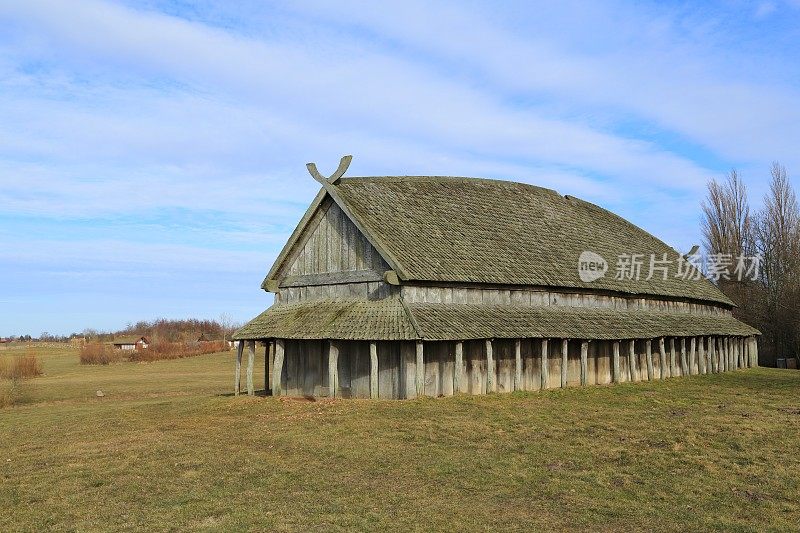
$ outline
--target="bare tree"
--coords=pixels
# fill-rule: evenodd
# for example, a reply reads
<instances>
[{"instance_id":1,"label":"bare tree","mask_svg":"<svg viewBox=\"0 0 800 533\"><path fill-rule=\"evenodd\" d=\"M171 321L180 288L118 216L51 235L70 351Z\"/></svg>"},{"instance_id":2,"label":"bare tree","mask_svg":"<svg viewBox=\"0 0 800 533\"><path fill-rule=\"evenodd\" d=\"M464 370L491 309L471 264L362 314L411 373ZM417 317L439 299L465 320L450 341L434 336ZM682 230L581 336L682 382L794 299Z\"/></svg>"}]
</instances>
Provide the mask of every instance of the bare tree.
<instances>
[{"instance_id":1,"label":"bare tree","mask_svg":"<svg viewBox=\"0 0 800 533\"><path fill-rule=\"evenodd\" d=\"M797 356L798 342L798 327L800 327L800 278L800 207L795 194L788 179L786 168L775 162L772 167L770 188L764 199L764 206L757 219L756 230L758 252L762 258L761 279L765 290L763 331L772 351L779 357Z\"/></svg>"},{"instance_id":2,"label":"bare tree","mask_svg":"<svg viewBox=\"0 0 800 533\"><path fill-rule=\"evenodd\" d=\"M708 252L738 255L753 253L753 230L746 188L735 169L728 173L725 182L721 183L714 180L708 183L708 195L702 206L704 216L701 225L705 246Z\"/></svg>"}]
</instances>

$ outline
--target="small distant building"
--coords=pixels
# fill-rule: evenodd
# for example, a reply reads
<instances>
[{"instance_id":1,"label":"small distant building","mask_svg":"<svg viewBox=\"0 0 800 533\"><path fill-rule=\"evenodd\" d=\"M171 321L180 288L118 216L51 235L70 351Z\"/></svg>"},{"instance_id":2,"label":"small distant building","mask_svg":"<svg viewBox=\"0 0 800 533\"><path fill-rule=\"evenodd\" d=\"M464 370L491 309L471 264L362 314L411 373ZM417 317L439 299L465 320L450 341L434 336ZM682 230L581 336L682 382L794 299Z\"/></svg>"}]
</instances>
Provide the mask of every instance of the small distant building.
<instances>
[{"instance_id":1,"label":"small distant building","mask_svg":"<svg viewBox=\"0 0 800 533\"><path fill-rule=\"evenodd\" d=\"M149 346L149 342L147 338L143 336L127 336L115 339L112 343L115 349L128 350L145 349Z\"/></svg>"}]
</instances>

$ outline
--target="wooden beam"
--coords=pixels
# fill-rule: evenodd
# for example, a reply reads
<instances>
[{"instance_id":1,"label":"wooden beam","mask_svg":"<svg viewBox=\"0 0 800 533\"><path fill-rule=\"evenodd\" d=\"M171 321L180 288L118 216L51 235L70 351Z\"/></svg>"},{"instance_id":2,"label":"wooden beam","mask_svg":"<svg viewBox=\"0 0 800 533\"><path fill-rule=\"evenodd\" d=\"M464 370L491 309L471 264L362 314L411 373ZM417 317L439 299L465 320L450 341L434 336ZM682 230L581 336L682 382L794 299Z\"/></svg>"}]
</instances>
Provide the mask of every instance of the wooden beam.
<instances>
[{"instance_id":1,"label":"wooden beam","mask_svg":"<svg viewBox=\"0 0 800 533\"><path fill-rule=\"evenodd\" d=\"M455 345L455 358L454 381L454 393L462 392L462 378L464 366L463 363L463 341L457 341Z\"/></svg>"},{"instance_id":2,"label":"wooden beam","mask_svg":"<svg viewBox=\"0 0 800 533\"><path fill-rule=\"evenodd\" d=\"M329 398L337 398L338 389L338 366L339 346L338 341L332 340L329 341L328 360L328 371L329 393Z\"/></svg>"},{"instance_id":3,"label":"wooden beam","mask_svg":"<svg viewBox=\"0 0 800 533\"><path fill-rule=\"evenodd\" d=\"M369 344L370 350L370 397L373 399L377 399L379 395L378 384L378 366L377 343L373 341Z\"/></svg>"},{"instance_id":4,"label":"wooden beam","mask_svg":"<svg viewBox=\"0 0 800 533\"><path fill-rule=\"evenodd\" d=\"M752 367L759 367L759 354L758 339L755 335L752 338L752 362L753 360Z\"/></svg>"},{"instance_id":5,"label":"wooden beam","mask_svg":"<svg viewBox=\"0 0 800 533\"><path fill-rule=\"evenodd\" d=\"M691 336L690 341L690 346L688 360L688 366L689 374L693 375L698 373L698 370L695 370L696 358L696 338Z\"/></svg>"},{"instance_id":6,"label":"wooden beam","mask_svg":"<svg viewBox=\"0 0 800 533\"><path fill-rule=\"evenodd\" d=\"M739 356L739 368L746 368L745 359L745 351L744 346L743 337L738 337L737 348Z\"/></svg>"},{"instance_id":7,"label":"wooden beam","mask_svg":"<svg viewBox=\"0 0 800 533\"><path fill-rule=\"evenodd\" d=\"M561 387L566 389L568 380L568 349L569 339L562 339L561 348Z\"/></svg>"},{"instance_id":8,"label":"wooden beam","mask_svg":"<svg viewBox=\"0 0 800 533\"><path fill-rule=\"evenodd\" d=\"M659 375L659 379L665 379L667 376L667 362L665 346L665 340L662 336L659 340L659 360L660 364Z\"/></svg>"},{"instance_id":9,"label":"wooden beam","mask_svg":"<svg viewBox=\"0 0 800 533\"><path fill-rule=\"evenodd\" d=\"M284 360L285 344L284 339L276 339L275 342L274 369L273 367L273 388L272 386L273 396L278 397L282 395L282 377Z\"/></svg>"},{"instance_id":10,"label":"wooden beam","mask_svg":"<svg viewBox=\"0 0 800 533\"><path fill-rule=\"evenodd\" d=\"M515 371L514 390L523 390L522 375L523 367L522 363L521 346L521 339L515 339Z\"/></svg>"},{"instance_id":11,"label":"wooden beam","mask_svg":"<svg viewBox=\"0 0 800 533\"><path fill-rule=\"evenodd\" d=\"M635 343L635 339L629 339L628 364L629 382L639 382L638 373L636 367L636 358Z\"/></svg>"},{"instance_id":12,"label":"wooden beam","mask_svg":"<svg viewBox=\"0 0 800 533\"><path fill-rule=\"evenodd\" d=\"M485 344L487 364L487 392L496 392L496 375L495 362L493 356L493 345L491 339L486 339Z\"/></svg>"},{"instance_id":13,"label":"wooden beam","mask_svg":"<svg viewBox=\"0 0 800 533\"><path fill-rule=\"evenodd\" d=\"M581 360L580 375L581 385L583 386L587 385L588 377L587 378L588 370L588 341L585 340L581 342Z\"/></svg>"},{"instance_id":14,"label":"wooden beam","mask_svg":"<svg viewBox=\"0 0 800 533\"><path fill-rule=\"evenodd\" d=\"M652 348L652 339L647 339L645 343L646 351L647 377L650 382L654 379L654 370Z\"/></svg>"},{"instance_id":15,"label":"wooden beam","mask_svg":"<svg viewBox=\"0 0 800 533\"><path fill-rule=\"evenodd\" d=\"M707 361L706 367L707 373L716 373L715 350L715 342L713 336L708 336L706 340L707 348L706 357Z\"/></svg>"},{"instance_id":16,"label":"wooden beam","mask_svg":"<svg viewBox=\"0 0 800 533\"><path fill-rule=\"evenodd\" d=\"M677 377L677 364L678 366L676 354L675 339L674 337L670 337L670 373L671 377Z\"/></svg>"},{"instance_id":17,"label":"wooden beam","mask_svg":"<svg viewBox=\"0 0 800 533\"><path fill-rule=\"evenodd\" d=\"M707 374L706 359L704 343L705 341L704 337L697 337L698 359L698 372L701 374Z\"/></svg>"},{"instance_id":18,"label":"wooden beam","mask_svg":"<svg viewBox=\"0 0 800 533\"><path fill-rule=\"evenodd\" d=\"M549 375L548 350L549 351L548 339L542 339L541 342L540 373L541 381L541 389L545 389L548 387Z\"/></svg>"},{"instance_id":19,"label":"wooden beam","mask_svg":"<svg viewBox=\"0 0 800 533\"><path fill-rule=\"evenodd\" d=\"M270 365L270 361L272 349L272 340L265 341L264 362L264 384L265 394L270 394L270 371L269 373Z\"/></svg>"},{"instance_id":20,"label":"wooden beam","mask_svg":"<svg viewBox=\"0 0 800 533\"><path fill-rule=\"evenodd\" d=\"M620 350L619 341L614 340L612 345L613 349L612 354L612 383L620 383Z\"/></svg>"},{"instance_id":21,"label":"wooden beam","mask_svg":"<svg viewBox=\"0 0 800 533\"><path fill-rule=\"evenodd\" d=\"M681 337L680 344L680 353L681 375L684 376L689 375L689 371L687 358L686 339L685 337Z\"/></svg>"},{"instance_id":22,"label":"wooden beam","mask_svg":"<svg viewBox=\"0 0 800 533\"><path fill-rule=\"evenodd\" d=\"M418 399L424 395L424 352L423 341L419 340L416 343L416 354L415 377L415 382L417 395Z\"/></svg>"},{"instance_id":23,"label":"wooden beam","mask_svg":"<svg viewBox=\"0 0 800 533\"><path fill-rule=\"evenodd\" d=\"M239 339L238 343L235 366L235 370L234 393L237 397L240 393L241 369L241 365L244 346L244 341Z\"/></svg>"},{"instance_id":24,"label":"wooden beam","mask_svg":"<svg viewBox=\"0 0 800 533\"><path fill-rule=\"evenodd\" d=\"M247 393L250 397L254 395L253 374L254 367L255 351L255 340L248 340L248 362L246 375L247 383Z\"/></svg>"},{"instance_id":25,"label":"wooden beam","mask_svg":"<svg viewBox=\"0 0 800 533\"><path fill-rule=\"evenodd\" d=\"M375 282L384 281L384 274L373 270L355 270L353 271L348 271L288 276L278 280L279 288L285 288L311 286L321 286L341 284Z\"/></svg>"}]
</instances>

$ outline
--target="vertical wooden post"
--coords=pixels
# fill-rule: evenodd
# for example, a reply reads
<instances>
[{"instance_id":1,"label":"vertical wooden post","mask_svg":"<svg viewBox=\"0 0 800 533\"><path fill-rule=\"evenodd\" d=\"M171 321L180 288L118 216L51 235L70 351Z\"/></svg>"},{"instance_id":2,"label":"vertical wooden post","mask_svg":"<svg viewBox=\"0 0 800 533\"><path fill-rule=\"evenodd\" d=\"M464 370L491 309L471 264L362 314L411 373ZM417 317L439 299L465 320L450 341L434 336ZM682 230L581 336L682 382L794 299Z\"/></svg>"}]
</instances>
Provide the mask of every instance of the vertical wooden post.
<instances>
[{"instance_id":1,"label":"vertical wooden post","mask_svg":"<svg viewBox=\"0 0 800 533\"><path fill-rule=\"evenodd\" d=\"M247 393L250 397L254 395L253 372L254 368L255 350L255 340L248 340L248 353L247 380Z\"/></svg>"},{"instance_id":2,"label":"vertical wooden post","mask_svg":"<svg viewBox=\"0 0 800 533\"><path fill-rule=\"evenodd\" d=\"M278 397L282 395L282 378L285 347L285 343L284 339L275 339L275 345L274 364L273 368L272 385L273 396Z\"/></svg>"},{"instance_id":3,"label":"vertical wooden post","mask_svg":"<svg viewBox=\"0 0 800 533\"><path fill-rule=\"evenodd\" d=\"M745 352L744 337L737 337L738 341L737 343L737 347L739 354L739 368L746 368L747 366L745 360Z\"/></svg>"},{"instance_id":4,"label":"vertical wooden post","mask_svg":"<svg viewBox=\"0 0 800 533\"><path fill-rule=\"evenodd\" d=\"M521 347L521 339L515 339L515 371L514 390L523 390L522 376L523 366L522 362Z\"/></svg>"},{"instance_id":5,"label":"vertical wooden post","mask_svg":"<svg viewBox=\"0 0 800 533\"><path fill-rule=\"evenodd\" d=\"M548 387L549 375L548 350L549 351L548 339L542 339L541 344L541 352L540 363L541 369L540 373L541 381L541 389L545 389Z\"/></svg>"},{"instance_id":6,"label":"vertical wooden post","mask_svg":"<svg viewBox=\"0 0 800 533\"><path fill-rule=\"evenodd\" d=\"M718 335L716 344L717 346L717 372L720 373L724 372L725 367L724 360L724 351L723 338Z\"/></svg>"},{"instance_id":7,"label":"vertical wooden post","mask_svg":"<svg viewBox=\"0 0 800 533\"><path fill-rule=\"evenodd\" d=\"M708 336L707 341L707 373L716 373L716 363L715 359L716 355L715 350L715 341L713 336Z\"/></svg>"},{"instance_id":8,"label":"vertical wooden post","mask_svg":"<svg viewBox=\"0 0 800 533\"><path fill-rule=\"evenodd\" d=\"M618 340L613 341L612 366L612 383L620 383L620 363L619 359L620 355L619 344Z\"/></svg>"},{"instance_id":9,"label":"vertical wooden post","mask_svg":"<svg viewBox=\"0 0 800 533\"><path fill-rule=\"evenodd\" d=\"M698 372L701 374L707 374L706 359L704 343L705 341L704 337L697 337L698 358L697 356L698 364Z\"/></svg>"},{"instance_id":10,"label":"vertical wooden post","mask_svg":"<svg viewBox=\"0 0 800 533\"><path fill-rule=\"evenodd\" d=\"M755 335L752 337L753 367L759 367L759 356L758 339Z\"/></svg>"},{"instance_id":11,"label":"vertical wooden post","mask_svg":"<svg viewBox=\"0 0 800 533\"><path fill-rule=\"evenodd\" d=\"M690 346L688 360L688 366L689 374L692 375L699 373L696 367L697 362L696 359L696 338L691 336L690 341Z\"/></svg>"},{"instance_id":12,"label":"vertical wooden post","mask_svg":"<svg viewBox=\"0 0 800 533\"><path fill-rule=\"evenodd\" d=\"M580 378L582 386L586 386L588 380L587 376L588 372L588 341L585 340L581 342L581 357Z\"/></svg>"},{"instance_id":13,"label":"vertical wooden post","mask_svg":"<svg viewBox=\"0 0 800 533\"><path fill-rule=\"evenodd\" d=\"M659 378L663 380L667 375L667 362L665 346L665 340L662 336L659 339L659 351L660 373Z\"/></svg>"},{"instance_id":14,"label":"vertical wooden post","mask_svg":"<svg viewBox=\"0 0 800 533\"><path fill-rule=\"evenodd\" d=\"M234 393L237 397L240 393L241 369L241 365L242 357L244 347L244 343L243 339L238 341L235 368L235 372Z\"/></svg>"},{"instance_id":15,"label":"vertical wooden post","mask_svg":"<svg viewBox=\"0 0 800 533\"><path fill-rule=\"evenodd\" d=\"M671 336L670 341L670 371L671 377L677 377L677 361L675 343L675 338Z\"/></svg>"},{"instance_id":16,"label":"vertical wooden post","mask_svg":"<svg viewBox=\"0 0 800 533\"><path fill-rule=\"evenodd\" d=\"M338 362L339 348L338 341L331 340L329 341L328 360L328 371L329 393L329 398L337 398L338 380Z\"/></svg>"},{"instance_id":17,"label":"vertical wooden post","mask_svg":"<svg viewBox=\"0 0 800 533\"><path fill-rule=\"evenodd\" d=\"M729 337L723 337L722 340L723 365L723 371L728 372L730 369L730 362Z\"/></svg>"},{"instance_id":18,"label":"vertical wooden post","mask_svg":"<svg viewBox=\"0 0 800 533\"><path fill-rule=\"evenodd\" d=\"M561 387L566 389L568 380L568 347L569 339L562 339L561 350Z\"/></svg>"},{"instance_id":19,"label":"vertical wooden post","mask_svg":"<svg viewBox=\"0 0 800 533\"><path fill-rule=\"evenodd\" d=\"M750 356L750 341L749 337L743 337L743 346L745 366L749 369L751 365Z\"/></svg>"},{"instance_id":20,"label":"vertical wooden post","mask_svg":"<svg viewBox=\"0 0 800 533\"><path fill-rule=\"evenodd\" d=\"M370 344L370 398L377 399L379 391L378 388L378 366L377 343L373 340Z\"/></svg>"},{"instance_id":21,"label":"vertical wooden post","mask_svg":"<svg viewBox=\"0 0 800 533\"><path fill-rule=\"evenodd\" d=\"M495 362L493 356L493 345L491 339L485 339L485 346L487 362L487 392L496 392L496 373Z\"/></svg>"},{"instance_id":22,"label":"vertical wooden post","mask_svg":"<svg viewBox=\"0 0 800 533\"><path fill-rule=\"evenodd\" d=\"M628 359L629 381L632 382L638 382L639 380L636 362L635 339L629 339Z\"/></svg>"},{"instance_id":23,"label":"vertical wooden post","mask_svg":"<svg viewBox=\"0 0 800 533\"><path fill-rule=\"evenodd\" d=\"M681 371L681 375L684 376L689 374L688 367L687 357L686 342L686 337L681 337L680 346L680 357Z\"/></svg>"},{"instance_id":24,"label":"vertical wooden post","mask_svg":"<svg viewBox=\"0 0 800 533\"><path fill-rule=\"evenodd\" d=\"M265 394L270 394L270 383L269 362L272 349L272 341L268 339L265 343L264 362L264 382Z\"/></svg>"},{"instance_id":25,"label":"vertical wooden post","mask_svg":"<svg viewBox=\"0 0 800 533\"><path fill-rule=\"evenodd\" d=\"M455 358L454 381L454 393L461 392L462 384L462 377L464 365L463 364L463 341L458 341L455 345Z\"/></svg>"},{"instance_id":26,"label":"vertical wooden post","mask_svg":"<svg viewBox=\"0 0 800 533\"><path fill-rule=\"evenodd\" d=\"M647 338L646 343L646 353L647 375L647 379L651 382L654 378L654 370L652 348L652 340Z\"/></svg>"},{"instance_id":27,"label":"vertical wooden post","mask_svg":"<svg viewBox=\"0 0 800 533\"><path fill-rule=\"evenodd\" d=\"M416 355L415 378L416 389L418 399L424 395L424 352L423 341L419 340L416 343Z\"/></svg>"}]
</instances>

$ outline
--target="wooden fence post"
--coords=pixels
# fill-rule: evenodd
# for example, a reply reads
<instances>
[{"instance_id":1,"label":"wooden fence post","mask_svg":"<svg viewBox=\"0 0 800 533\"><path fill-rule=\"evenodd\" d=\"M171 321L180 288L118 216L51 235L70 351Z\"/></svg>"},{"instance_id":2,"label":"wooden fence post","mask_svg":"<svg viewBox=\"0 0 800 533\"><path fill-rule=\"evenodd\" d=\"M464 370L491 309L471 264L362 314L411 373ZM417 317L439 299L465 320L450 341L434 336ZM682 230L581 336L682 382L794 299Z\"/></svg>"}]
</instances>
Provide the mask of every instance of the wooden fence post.
<instances>
[{"instance_id":1,"label":"wooden fence post","mask_svg":"<svg viewBox=\"0 0 800 533\"><path fill-rule=\"evenodd\" d=\"M654 378L654 370L652 348L652 340L647 338L646 343L646 353L647 375L647 379L651 382Z\"/></svg>"},{"instance_id":2,"label":"wooden fence post","mask_svg":"<svg viewBox=\"0 0 800 533\"><path fill-rule=\"evenodd\" d=\"M613 383L620 383L620 363L619 359L620 355L619 350L619 340L613 341L612 366L612 379Z\"/></svg>"},{"instance_id":3,"label":"wooden fence post","mask_svg":"<svg viewBox=\"0 0 800 533\"><path fill-rule=\"evenodd\" d=\"M424 352L423 341L419 340L416 343L416 355L415 378L416 389L418 399L424 395Z\"/></svg>"},{"instance_id":4,"label":"wooden fence post","mask_svg":"<svg viewBox=\"0 0 800 533\"><path fill-rule=\"evenodd\" d=\"M495 362L493 356L493 347L491 339L485 339L485 346L487 362L487 392L496 392L496 375Z\"/></svg>"},{"instance_id":5,"label":"wooden fence post","mask_svg":"<svg viewBox=\"0 0 800 533\"><path fill-rule=\"evenodd\" d=\"M569 339L562 339L561 348L561 387L566 389L568 380L568 347Z\"/></svg>"},{"instance_id":6,"label":"wooden fence post","mask_svg":"<svg viewBox=\"0 0 800 533\"><path fill-rule=\"evenodd\" d=\"M541 370L540 374L541 380L541 389L545 389L548 387L549 375L548 350L549 351L548 339L542 339L541 344L541 353L540 362Z\"/></svg>"},{"instance_id":7,"label":"wooden fence post","mask_svg":"<svg viewBox=\"0 0 800 533\"><path fill-rule=\"evenodd\" d=\"M660 372L659 379L665 379L667 376L667 362L665 346L665 340L662 336L659 339L659 352Z\"/></svg>"},{"instance_id":8,"label":"wooden fence post","mask_svg":"<svg viewBox=\"0 0 800 533\"><path fill-rule=\"evenodd\" d=\"M522 367L521 344L521 339L515 339L515 369L514 390L523 390L522 377Z\"/></svg>"},{"instance_id":9,"label":"wooden fence post","mask_svg":"<svg viewBox=\"0 0 800 533\"><path fill-rule=\"evenodd\" d=\"M638 372L636 362L635 339L630 339L629 342L628 358L629 382L638 382L639 380Z\"/></svg>"}]
</instances>

